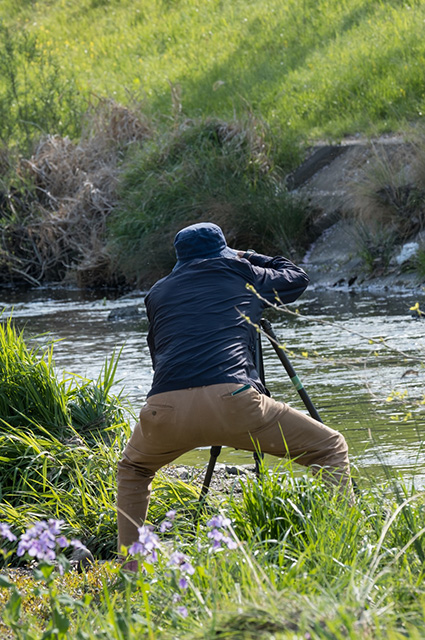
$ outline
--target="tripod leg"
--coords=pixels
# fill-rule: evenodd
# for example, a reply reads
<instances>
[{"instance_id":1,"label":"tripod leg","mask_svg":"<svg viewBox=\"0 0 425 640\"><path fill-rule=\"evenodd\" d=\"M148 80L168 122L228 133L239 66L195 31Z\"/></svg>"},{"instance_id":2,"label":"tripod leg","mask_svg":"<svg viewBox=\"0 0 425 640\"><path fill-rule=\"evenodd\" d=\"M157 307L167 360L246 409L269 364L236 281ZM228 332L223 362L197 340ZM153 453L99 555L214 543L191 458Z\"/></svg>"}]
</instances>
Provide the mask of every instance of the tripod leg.
<instances>
[{"instance_id":1,"label":"tripod leg","mask_svg":"<svg viewBox=\"0 0 425 640\"><path fill-rule=\"evenodd\" d=\"M261 463L264 458L264 454L260 453L254 452L253 457L254 457L255 465L255 473L257 478L259 478L260 474L261 467Z\"/></svg>"},{"instance_id":2,"label":"tripod leg","mask_svg":"<svg viewBox=\"0 0 425 640\"><path fill-rule=\"evenodd\" d=\"M205 498L208 492L208 491L213 473L215 467L216 461L221 451L221 446L212 446L210 450L210 458L200 495L199 501L202 502Z\"/></svg>"}]
</instances>

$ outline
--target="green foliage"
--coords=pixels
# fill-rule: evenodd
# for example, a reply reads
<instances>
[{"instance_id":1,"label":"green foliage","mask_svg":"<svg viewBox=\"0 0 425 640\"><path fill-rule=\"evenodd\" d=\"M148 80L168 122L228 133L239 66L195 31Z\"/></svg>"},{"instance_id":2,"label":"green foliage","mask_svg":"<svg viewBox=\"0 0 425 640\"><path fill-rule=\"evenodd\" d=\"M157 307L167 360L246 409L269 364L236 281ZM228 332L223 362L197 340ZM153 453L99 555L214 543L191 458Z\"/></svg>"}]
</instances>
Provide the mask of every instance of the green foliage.
<instances>
[{"instance_id":1,"label":"green foliage","mask_svg":"<svg viewBox=\"0 0 425 640\"><path fill-rule=\"evenodd\" d=\"M64 430L69 423L69 415L66 404L66 398L64 383L58 382L53 371L53 347L48 348L42 355L38 347L31 349L27 347L22 334L17 332L13 325L11 320L0 324L0 424L9 424L15 426L30 426L34 423L43 424L45 429Z\"/></svg>"},{"instance_id":2,"label":"green foliage","mask_svg":"<svg viewBox=\"0 0 425 640\"><path fill-rule=\"evenodd\" d=\"M312 637L320 639L343 638L398 637L398 630L408 635L411 628L425 630L422 607L425 596L421 560L415 543L423 534L424 497L411 495L398 505L388 486L363 493L357 508L349 508L324 489L320 478L294 477L288 465L245 485L242 500L233 495L220 500L220 512L230 516L241 540L236 548L212 552L207 515L200 516L196 532L189 535L188 522L178 514L171 529L160 543L159 560L141 562L144 568L132 575L122 573L116 564L96 565L81 578L71 573L55 578L51 567L41 566L36 572L37 583L17 573L0 579L0 605L4 603L2 622L7 629L14 628L26 639L40 637L43 629L50 630L55 619L59 628L69 630L70 637L95 640L147 637L182 638L275 638ZM184 589L179 586L178 573L169 562L174 549L183 552L194 569ZM175 504L171 487L161 480L155 488L153 499ZM190 491L179 484L176 490L189 497Z\"/></svg>"},{"instance_id":3,"label":"green foliage","mask_svg":"<svg viewBox=\"0 0 425 640\"><path fill-rule=\"evenodd\" d=\"M316 574L325 563L328 580L334 575L340 575L340 567L344 565L354 567L359 553L359 542L363 536L363 546L374 536L372 529L364 526L363 518L357 507L350 507L348 503L324 484L321 475L314 477L306 475L300 476L294 475L291 463L278 464L274 470L264 470L259 480L250 480L242 486L242 500L240 504L233 504L232 518L238 538L249 540L263 550L269 558L275 558L280 565L289 566L303 558L304 569Z\"/></svg>"},{"instance_id":4,"label":"green foliage","mask_svg":"<svg viewBox=\"0 0 425 640\"><path fill-rule=\"evenodd\" d=\"M212 221L222 226L230 246L245 248L252 245L261 253L287 253L302 236L306 221L306 208L300 199L290 195L284 187L283 176L274 160L275 154L270 135L261 122L250 117L243 121L227 123L216 119L181 124L175 131L171 130L161 138L150 144L146 144L136 153L127 166L122 180L120 204L113 212L110 221L110 253L115 256L120 270L129 278L144 280L164 275L174 264L175 258L172 242L176 232L185 225L204 220Z\"/></svg>"},{"instance_id":5,"label":"green foliage","mask_svg":"<svg viewBox=\"0 0 425 640\"><path fill-rule=\"evenodd\" d=\"M20 526L31 523L37 515L42 518L56 517L64 519L77 536L90 542L97 555L112 555L115 551L116 524L115 503L115 471L118 457L129 432L119 397L110 395L118 361L114 356L107 362L97 382L76 378L59 381L54 371L53 344L44 351L39 347L28 349L22 333L18 333L10 320L0 325L0 462L0 512L8 521Z\"/></svg>"},{"instance_id":6,"label":"green foliage","mask_svg":"<svg viewBox=\"0 0 425 640\"><path fill-rule=\"evenodd\" d=\"M5 145L17 143L26 150L30 150L33 142L43 133L65 133L74 136L80 131L80 118L86 107L76 88L74 76L70 70L65 76L58 60L52 52L44 47L35 34L25 30L8 28L0 20L0 76L3 80L0 84L0 140Z\"/></svg>"},{"instance_id":7,"label":"green foliage","mask_svg":"<svg viewBox=\"0 0 425 640\"><path fill-rule=\"evenodd\" d=\"M114 378L118 361L113 354L110 361L105 363L104 369L96 383L82 378L77 385L74 378L59 381L54 370L53 344L43 350L40 346L29 348L25 342L23 332L18 333L10 319L0 325L0 424L10 427L28 427L34 431L49 432L59 437L72 437L75 430L79 432L104 429L123 420L123 414L117 398L111 398L109 394Z\"/></svg>"}]
</instances>

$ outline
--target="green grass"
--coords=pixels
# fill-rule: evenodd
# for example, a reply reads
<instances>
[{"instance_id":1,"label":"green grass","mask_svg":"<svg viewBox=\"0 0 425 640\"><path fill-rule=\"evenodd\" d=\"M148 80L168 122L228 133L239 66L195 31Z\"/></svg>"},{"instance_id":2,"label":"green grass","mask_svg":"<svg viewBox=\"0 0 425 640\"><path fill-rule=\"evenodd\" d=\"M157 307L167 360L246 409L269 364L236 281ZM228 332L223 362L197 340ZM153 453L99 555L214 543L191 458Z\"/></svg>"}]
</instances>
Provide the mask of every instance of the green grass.
<instances>
[{"instance_id":1,"label":"green grass","mask_svg":"<svg viewBox=\"0 0 425 640\"><path fill-rule=\"evenodd\" d=\"M420 131L425 105L423 86L425 1L342 0L277 0L235 1L155 0L151 2L105 0L16 2L0 0L0 190L11 196L0 201L1 221L4 229L0 260L4 279L36 283L48 278L60 280L70 263L79 266L74 277L84 284L96 277L99 284L150 284L173 265L172 236L182 225L205 218L223 225L233 241L269 254L275 251L296 258L297 241L311 241L303 205L287 194L282 179L301 161L306 145L321 139L336 141L348 135L373 136L383 132ZM31 171L17 160L19 152L28 157L43 134L67 136L79 144L80 164L77 175L70 158L38 158ZM414 219L423 189L414 187L406 204L404 186L391 213L394 192L384 193L384 214L399 218L406 211ZM206 135L214 122L240 128L249 145L224 144L220 151ZM93 140L103 142L106 151L97 156L98 165L89 164ZM129 124L136 113L146 135L136 140ZM365 246L365 263L385 262L373 247ZM262 151L251 147L253 122L266 146ZM81 210L97 220L87 234L81 226ZM64 245L59 218L72 218ZM106 219L112 210L114 215L109 224L110 244L105 252ZM55 194L51 184L69 185L73 192ZM112 122L101 121L99 114L109 103ZM119 102L129 106L134 111L119 113ZM381 194L371 193L371 207ZM264 173L263 156L271 163ZM88 172L81 184L75 177ZM96 186L90 196L88 183ZM33 243L40 247L34 256Z\"/></svg>"},{"instance_id":2,"label":"green grass","mask_svg":"<svg viewBox=\"0 0 425 640\"><path fill-rule=\"evenodd\" d=\"M410 2L370 0L285 0L232 1L210 0L204 3L188 0L142 2L87 0L80 2L40 0L34 3L0 0L0 14L16 50L15 58L5 56L6 38L1 45L5 70L0 88L2 99L8 90L7 65L15 69L15 99L10 101L18 127L35 127L53 132L54 125L73 134L76 107L96 95L107 96L127 103L136 97L150 114L170 114L182 108L186 116L215 116L227 118L244 113L248 105L283 136L336 139L347 134L399 130L408 122L420 120L425 109L422 76L425 54L422 27L425 16L425 3L419 0ZM24 120L27 87L35 104L44 104L47 121L35 108L32 119ZM21 41L25 34L34 39L32 57L22 52ZM5 134L18 135L11 127ZM45 94L52 87L51 96Z\"/></svg>"},{"instance_id":3,"label":"green grass","mask_svg":"<svg viewBox=\"0 0 425 640\"><path fill-rule=\"evenodd\" d=\"M241 488L226 494L210 491L205 509L198 511L199 486L159 475L155 482L148 519L160 536L159 561L144 563L144 569L132 577L123 573L115 560L116 528L116 465L130 429L123 419L121 401L109 394L115 369L113 360L105 365L103 376L96 383L76 378L66 386L55 377L52 348L31 350L10 322L0 325L3 349L0 354L1 371L16 372L6 377L20 412L7 411L14 423L3 421L0 430L0 522L9 524L17 536L39 519L63 518L65 536L85 541L96 557L96 564L83 575L67 569L62 577L49 565L22 572L22 563L29 559L15 557L15 544L0 538L0 554L3 558L0 576L0 631L3 638L73 640L185 639L282 640L293 638L333 640L382 638L419 640L425 634L424 535L425 496L393 476L369 489L360 477L360 494L354 507L330 491L319 476L294 474L290 462L282 462L273 469L264 470L260 478L234 480ZM219 512L232 522L227 531L237 548L212 550L208 519ZM186 589L179 583L180 571L169 561L173 551L183 552L194 568ZM171 508L177 512L171 529L161 534L159 528ZM19 398L13 383L20 369L26 381ZM8 395L8 383L2 386L0 397L3 403ZM24 393L37 382L38 396ZM66 428L55 429L58 418L66 421ZM50 419L45 398L50 402ZM97 417L92 413L99 404ZM33 418L26 417L27 407Z\"/></svg>"},{"instance_id":4,"label":"green grass","mask_svg":"<svg viewBox=\"0 0 425 640\"><path fill-rule=\"evenodd\" d=\"M306 476L294 478L290 465L286 464L243 486L243 498L209 495L209 513L201 516L196 526L186 506L193 500L190 489L181 483L174 495L170 481L155 487L153 501L166 499L168 506L178 508L172 531L161 537L158 562L145 562L145 570L134 577L123 575L115 562L98 565L80 578L73 572L56 578L53 602L69 625L69 630L54 638L108 639L155 638L204 638L261 639L312 638L334 639L353 638L420 638L425 630L423 607L425 594L422 557L415 543L423 537L423 515L425 507L423 495L407 495L399 504L386 485L363 493L358 505L352 508L330 495L320 481ZM29 578L12 572L10 576L21 592L21 629L27 624L27 632L18 638L41 637L41 630L52 624L52 601L42 603L40 588ZM231 537L239 543L235 550L211 551L208 518L219 509L232 520ZM179 573L168 565L171 554L176 549L185 554L195 569L186 590L178 586ZM3 612L4 629L12 627L13 600ZM12 591L12 587L0 591L0 606L5 604ZM186 607L186 618L178 607Z\"/></svg>"},{"instance_id":5,"label":"green grass","mask_svg":"<svg viewBox=\"0 0 425 640\"><path fill-rule=\"evenodd\" d=\"M90 541L100 555L114 554L116 521L115 508L115 469L118 456L129 433L129 426L126 420L120 398L110 395L118 361L114 356L106 362L99 379L95 382L76 376L59 379L54 369L53 346L29 348L23 333L16 330L11 319L0 325L0 416L0 514L21 527L35 518L46 517L64 518L77 536Z\"/></svg>"},{"instance_id":6,"label":"green grass","mask_svg":"<svg viewBox=\"0 0 425 640\"><path fill-rule=\"evenodd\" d=\"M174 235L185 225L201 221L213 221L222 227L229 245L237 248L253 246L261 253L290 255L294 247L299 247L307 225L307 207L301 198L292 195L285 189L282 171L276 164L276 154L271 134L262 122L251 117L243 121L225 122L210 118L199 122L185 123L143 145L124 165L121 179L119 203L109 216L109 253L118 264L117 268L130 282L132 278L144 284L164 275L171 270L175 263L173 244Z\"/></svg>"}]
</instances>

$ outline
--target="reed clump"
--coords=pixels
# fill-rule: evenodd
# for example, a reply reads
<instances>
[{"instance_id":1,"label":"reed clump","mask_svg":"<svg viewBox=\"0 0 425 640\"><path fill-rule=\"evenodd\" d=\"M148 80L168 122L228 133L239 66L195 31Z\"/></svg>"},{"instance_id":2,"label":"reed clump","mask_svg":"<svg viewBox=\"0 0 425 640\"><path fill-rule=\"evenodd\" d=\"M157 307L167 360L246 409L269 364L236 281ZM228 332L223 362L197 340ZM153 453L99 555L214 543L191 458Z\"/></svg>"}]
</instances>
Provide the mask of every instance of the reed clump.
<instances>
[{"instance_id":1,"label":"reed clump","mask_svg":"<svg viewBox=\"0 0 425 640\"><path fill-rule=\"evenodd\" d=\"M36 284L46 281L63 281L72 272L80 285L100 286L114 282L114 276L109 270L109 260L105 251L106 218L117 203L117 191L121 161L132 145L141 143L151 135L150 126L142 114L104 98L88 109L84 119L83 131L78 143L57 135L48 135L40 140L30 158L20 160L14 186L10 187L2 208L3 212L2 225L3 230L0 251L0 281Z\"/></svg>"},{"instance_id":2,"label":"reed clump","mask_svg":"<svg viewBox=\"0 0 425 640\"><path fill-rule=\"evenodd\" d=\"M254 246L257 251L269 254L293 254L303 241L307 220L307 209L303 200L287 191L284 174L277 162L279 149L266 125L261 120L250 115L243 119L230 122L208 117L197 121L183 119L152 142L141 146L125 166L120 187L120 201L109 219L109 251L115 256L116 268L138 283L147 284L164 275L174 265L175 257L172 244L175 233L183 226L202 221L212 221L222 227L230 246L243 247Z\"/></svg>"},{"instance_id":3,"label":"reed clump","mask_svg":"<svg viewBox=\"0 0 425 640\"><path fill-rule=\"evenodd\" d=\"M91 541L98 553L112 553L115 548L115 468L118 456L129 429L119 397L111 396L110 391L116 371L117 359L113 357L106 364L97 382L74 377L58 379L54 367L53 346L28 348L22 332L17 332L11 320L0 324L0 501L0 513L10 522L20 525L30 521L36 514L66 519L67 526L82 538Z\"/></svg>"}]
</instances>

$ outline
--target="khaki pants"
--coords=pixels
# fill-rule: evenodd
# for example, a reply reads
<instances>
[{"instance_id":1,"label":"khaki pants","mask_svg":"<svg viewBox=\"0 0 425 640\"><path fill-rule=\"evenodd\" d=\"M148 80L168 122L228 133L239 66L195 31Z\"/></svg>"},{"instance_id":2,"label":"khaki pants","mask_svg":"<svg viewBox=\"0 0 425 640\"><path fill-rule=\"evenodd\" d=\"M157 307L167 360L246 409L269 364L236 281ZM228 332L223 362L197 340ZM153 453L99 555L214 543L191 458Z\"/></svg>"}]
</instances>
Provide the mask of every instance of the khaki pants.
<instances>
[{"instance_id":1,"label":"khaki pants","mask_svg":"<svg viewBox=\"0 0 425 640\"><path fill-rule=\"evenodd\" d=\"M198 447L220 445L251 451L257 450L277 456L295 458L302 465L329 469L330 479L348 493L348 499L352 499L347 445L342 435L310 417L250 388L235 395L231 393L242 386L237 384L218 384L157 394L150 397L140 413L140 418L118 464L118 518L119 548L132 544L138 537L136 522L140 526L146 518L153 479L156 471L186 452Z\"/></svg>"}]
</instances>

